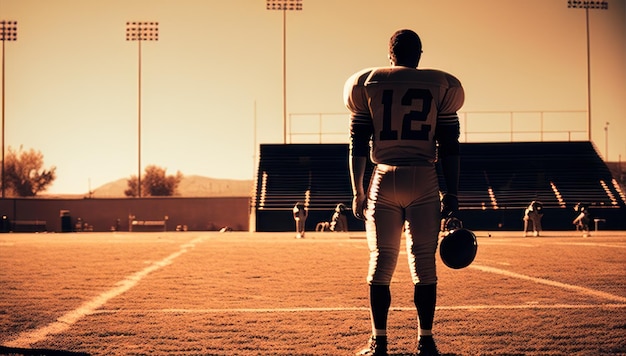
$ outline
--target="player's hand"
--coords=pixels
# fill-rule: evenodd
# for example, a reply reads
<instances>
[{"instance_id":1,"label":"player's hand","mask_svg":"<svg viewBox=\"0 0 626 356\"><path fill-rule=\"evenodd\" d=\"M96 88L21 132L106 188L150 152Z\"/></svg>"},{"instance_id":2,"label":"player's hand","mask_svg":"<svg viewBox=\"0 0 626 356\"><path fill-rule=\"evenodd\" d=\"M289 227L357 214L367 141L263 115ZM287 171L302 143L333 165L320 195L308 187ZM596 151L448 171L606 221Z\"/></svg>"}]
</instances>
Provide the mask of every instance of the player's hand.
<instances>
[{"instance_id":1,"label":"player's hand","mask_svg":"<svg viewBox=\"0 0 626 356\"><path fill-rule=\"evenodd\" d=\"M458 198L456 195L450 194L444 194L442 198L441 205L441 214L442 220L456 215L459 209Z\"/></svg>"},{"instance_id":2,"label":"player's hand","mask_svg":"<svg viewBox=\"0 0 626 356\"><path fill-rule=\"evenodd\" d=\"M356 218L360 220L365 220L365 212L367 205L367 200L365 195L363 194L358 194L353 197L352 208L353 213Z\"/></svg>"}]
</instances>

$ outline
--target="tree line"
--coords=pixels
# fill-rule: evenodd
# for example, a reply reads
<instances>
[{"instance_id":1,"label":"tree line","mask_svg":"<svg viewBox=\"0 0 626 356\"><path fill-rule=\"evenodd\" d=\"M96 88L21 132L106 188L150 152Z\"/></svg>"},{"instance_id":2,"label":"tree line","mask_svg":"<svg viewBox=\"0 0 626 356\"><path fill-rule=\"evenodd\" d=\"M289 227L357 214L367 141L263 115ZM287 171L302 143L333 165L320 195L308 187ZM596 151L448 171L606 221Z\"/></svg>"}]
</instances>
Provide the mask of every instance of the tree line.
<instances>
[{"instance_id":1,"label":"tree line","mask_svg":"<svg viewBox=\"0 0 626 356\"><path fill-rule=\"evenodd\" d=\"M33 149L25 150L22 145L17 151L9 146L5 156L4 169L4 180L0 184L4 184L5 195L9 197L34 197L38 194L47 190L57 178L55 165L45 170L44 165L44 157L42 153ZM141 196L172 196L178 193L177 189L183 177L182 173L178 172L174 175L166 175L166 169L155 165L147 166L141 179ZM127 188L123 193L129 197L137 197L139 193L138 184L140 180L136 175L132 175L127 181Z\"/></svg>"}]
</instances>

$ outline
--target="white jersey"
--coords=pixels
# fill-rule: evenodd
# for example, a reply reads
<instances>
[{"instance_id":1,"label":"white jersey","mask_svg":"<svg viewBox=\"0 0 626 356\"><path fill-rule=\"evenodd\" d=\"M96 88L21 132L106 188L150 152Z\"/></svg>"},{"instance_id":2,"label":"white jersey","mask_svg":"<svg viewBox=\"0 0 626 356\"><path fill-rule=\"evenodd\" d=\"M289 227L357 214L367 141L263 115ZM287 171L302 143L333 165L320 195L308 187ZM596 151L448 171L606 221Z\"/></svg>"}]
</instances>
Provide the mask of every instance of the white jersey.
<instances>
[{"instance_id":1,"label":"white jersey","mask_svg":"<svg viewBox=\"0 0 626 356\"><path fill-rule=\"evenodd\" d=\"M464 91L459 80L453 76L443 71L396 66L368 69L358 72L348 79L344 88L344 101L351 114L351 126L372 125L370 158L375 164L410 165L432 163L436 160L435 132L437 125L458 125L457 111L464 103Z\"/></svg>"}]
</instances>

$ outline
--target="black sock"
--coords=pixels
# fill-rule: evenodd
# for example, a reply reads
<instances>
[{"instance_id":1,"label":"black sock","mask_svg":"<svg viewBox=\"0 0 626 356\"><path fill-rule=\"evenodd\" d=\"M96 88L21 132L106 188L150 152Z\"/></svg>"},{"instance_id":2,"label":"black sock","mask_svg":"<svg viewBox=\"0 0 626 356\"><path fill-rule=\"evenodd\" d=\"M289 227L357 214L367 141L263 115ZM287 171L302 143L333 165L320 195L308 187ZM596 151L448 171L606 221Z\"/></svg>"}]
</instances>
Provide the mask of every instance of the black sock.
<instances>
[{"instance_id":1,"label":"black sock","mask_svg":"<svg viewBox=\"0 0 626 356\"><path fill-rule=\"evenodd\" d=\"M432 330L433 323L436 304L436 284L422 285L416 284L414 291L414 302L418 312L419 326L420 330Z\"/></svg>"},{"instance_id":2,"label":"black sock","mask_svg":"<svg viewBox=\"0 0 626 356\"><path fill-rule=\"evenodd\" d=\"M387 285L370 285L370 304L372 316L373 330L374 335L380 335L384 330L386 336L387 321L388 313L391 303L391 298L390 287Z\"/></svg>"}]
</instances>

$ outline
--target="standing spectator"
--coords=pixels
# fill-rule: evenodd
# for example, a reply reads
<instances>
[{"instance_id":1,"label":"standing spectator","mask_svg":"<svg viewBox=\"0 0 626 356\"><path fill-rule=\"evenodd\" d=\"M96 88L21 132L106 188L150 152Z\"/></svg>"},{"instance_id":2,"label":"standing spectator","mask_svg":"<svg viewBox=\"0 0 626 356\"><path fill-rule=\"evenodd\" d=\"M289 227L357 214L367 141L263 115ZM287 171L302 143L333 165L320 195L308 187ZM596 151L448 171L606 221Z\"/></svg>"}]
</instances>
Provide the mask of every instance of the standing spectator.
<instances>
[{"instance_id":1,"label":"standing spectator","mask_svg":"<svg viewBox=\"0 0 626 356\"><path fill-rule=\"evenodd\" d=\"M297 202L293 209L293 216L295 221L296 229L296 238L300 239L305 237L305 226L306 220L308 216L308 208L301 202Z\"/></svg>"},{"instance_id":2,"label":"standing spectator","mask_svg":"<svg viewBox=\"0 0 626 356\"><path fill-rule=\"evenodd\" d=\"M543 215L543 205L540 201L534 200L528 206L525 210L523 219L524 223L524 237L528 236L529 229L532 229L535 237L539 236L542 230L541 222Z\"/></svg>"}]
</instances>

